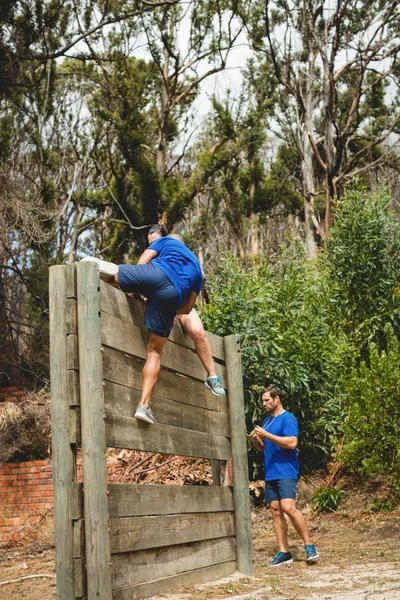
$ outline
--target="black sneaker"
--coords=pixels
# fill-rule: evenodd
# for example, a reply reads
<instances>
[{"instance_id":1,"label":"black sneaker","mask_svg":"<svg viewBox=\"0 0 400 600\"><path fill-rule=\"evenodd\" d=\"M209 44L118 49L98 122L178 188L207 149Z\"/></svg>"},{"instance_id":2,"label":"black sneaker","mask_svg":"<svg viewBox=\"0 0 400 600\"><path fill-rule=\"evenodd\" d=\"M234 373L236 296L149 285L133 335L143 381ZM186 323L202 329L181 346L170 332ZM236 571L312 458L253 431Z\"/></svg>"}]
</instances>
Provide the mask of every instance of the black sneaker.
<instances>
[{"instance_id":1,"label":"black sneaker","mask_svg":"<svg viewBox=\"0 0 400 600\"><path fill-rule=\"evenodd\" d=\"M289 564L293 562L293 558L291 553L289 552L278 552L275 556L273 560L268 563L269 566L273 567L277 567L285 564Z\"/></svg>"},{"instance_id":2,"label":"black sneaker","mask_svg":"<svg viewBox=\"0 0 400 600\"><path fill-rule=\"evenodd\" d=\"M313 562L317 560L319 555L314 545L310 544L305 546L306 556L307 563L308 562Z\"/></svg>"}]
</instances>

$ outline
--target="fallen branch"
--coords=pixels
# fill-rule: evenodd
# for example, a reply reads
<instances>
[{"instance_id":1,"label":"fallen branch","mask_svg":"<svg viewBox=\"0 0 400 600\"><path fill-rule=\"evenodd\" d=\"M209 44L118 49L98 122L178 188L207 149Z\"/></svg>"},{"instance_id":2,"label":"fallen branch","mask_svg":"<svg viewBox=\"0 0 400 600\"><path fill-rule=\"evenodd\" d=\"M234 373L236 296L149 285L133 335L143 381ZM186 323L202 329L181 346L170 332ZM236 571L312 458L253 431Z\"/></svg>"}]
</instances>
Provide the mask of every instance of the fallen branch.
<instances>
[{"instance_id":1,"label":"fallen branch","mask_svg":"<svg viewBox=\"0 0 400 600\"><path fill-rule=\"evenodd\" d=\"M18 578L18 579L4 581L0 582L0 586L8 584L16 583L25 580L35 578L56 578L56 575L46 574L33 574L35 575L30 575Z\"/></svg>"}]
</instances>

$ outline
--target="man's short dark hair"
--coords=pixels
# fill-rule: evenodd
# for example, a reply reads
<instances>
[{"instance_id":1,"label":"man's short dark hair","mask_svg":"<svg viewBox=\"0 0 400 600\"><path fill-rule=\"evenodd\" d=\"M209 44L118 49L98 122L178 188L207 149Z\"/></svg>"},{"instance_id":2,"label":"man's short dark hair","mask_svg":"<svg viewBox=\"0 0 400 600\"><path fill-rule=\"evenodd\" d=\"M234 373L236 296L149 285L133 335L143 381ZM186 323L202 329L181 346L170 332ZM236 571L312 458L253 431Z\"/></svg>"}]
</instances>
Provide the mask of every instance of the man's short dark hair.
<instances>
[{"instance_id":1,"label":"man's short dark hair","mask_svg":"<svg viewBox=\"0 0 400 600\"><path fill-rule=\"evenodd\" d=\"M168 235L168 231L164 224L156 224L151 226L148 232L148 236L149 235L153 233L158 233L163 237L167 236Z\"/></svg>"},{"instance_id":2,"label":"man's short dark hair","mask_svg":"<svg viewBox=\"0 0 400 600\"><path fill-rule=\"evenodd\" d=\"M272 399L275 399L276 396L279 396L281 398L282 393L280 388L276 385L275 384L271 384L263 389L262 392L262 397L265 393L269 393Z\"/></svg>"}]
</instances>

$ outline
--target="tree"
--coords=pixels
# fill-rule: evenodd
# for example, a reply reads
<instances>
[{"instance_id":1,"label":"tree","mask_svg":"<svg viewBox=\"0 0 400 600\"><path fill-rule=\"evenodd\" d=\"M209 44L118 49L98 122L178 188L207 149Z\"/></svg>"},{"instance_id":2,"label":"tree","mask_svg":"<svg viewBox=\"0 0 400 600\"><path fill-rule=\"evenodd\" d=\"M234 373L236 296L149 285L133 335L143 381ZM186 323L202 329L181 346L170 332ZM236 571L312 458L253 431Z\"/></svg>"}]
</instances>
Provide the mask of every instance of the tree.
<instances>
[{"instance_id":1,"label":"tree","mask_svg":"<svg viewBox=\"0 0 400 600\"><path fill-rule=\"evenodd\" d=\"M386 4L371 2L361 4L355 0L340 0L334 9L314 0L303 2L296 0L285 2L266 0L262 2L235 2L236 10L243 22L254 51L268 58L283 92L287 94L295 108L295 126L302 140L304 209L307 249L314 256L316 248L314 231L322 236L328 235L332 220L332 207L341 196L344 182L350 177L383 164L392 156L393 148L381 145L399 128L398 102L388 103L383 100L388 87L398 79L399 71L397 58L400 47L398 40L399 9L396 3ZM314 200L321 192L325 198L324 220L318 220L314 210ZM321 170L321 182L318 186L317 168Z\"/></svg>"}]
</instances>

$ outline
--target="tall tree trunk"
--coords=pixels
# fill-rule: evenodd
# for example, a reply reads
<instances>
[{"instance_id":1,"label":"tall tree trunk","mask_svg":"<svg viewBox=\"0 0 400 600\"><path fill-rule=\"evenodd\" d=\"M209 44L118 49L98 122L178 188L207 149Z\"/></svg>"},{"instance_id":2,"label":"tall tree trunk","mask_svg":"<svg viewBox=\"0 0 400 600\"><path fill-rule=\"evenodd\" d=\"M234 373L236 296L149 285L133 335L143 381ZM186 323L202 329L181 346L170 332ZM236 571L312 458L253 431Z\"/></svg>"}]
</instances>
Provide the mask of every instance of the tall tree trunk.
<instances>
[{"instance_id":1,"label":"tall tree trunk","mask_svg":"<svg viewBox=\"0 0 400 600\"><path fill-rule=\"evenodd\" d=\"M315 188L313 160L313 152L309 136L313 131L314 92L315 56L311 42L309 44L308 72L305 76L304 105L302 150L303 150L302 176L303 180L304 199L305 229L306 248L309 256L315 257L317 252L317 246L315 238L315 231L314 227L315 223L314 206Z\"/></svg>"},{"instance_id":2,"label":"tall tree trunk","mask_svg":"<svg viewBox=\"0 0 400 600\"><path fill-rule=\"evenodd\" d=\"M250 240L251 252L252 256L258 255L259 251L258 241L257 224L257 218L254 212L254 199L256 188L254 173L255 163L255 157L256 156L252 155L249 162L250 170L249 201L250 199L250 216L249 220L250 228Z\"/></svg>"}]
</instances>

